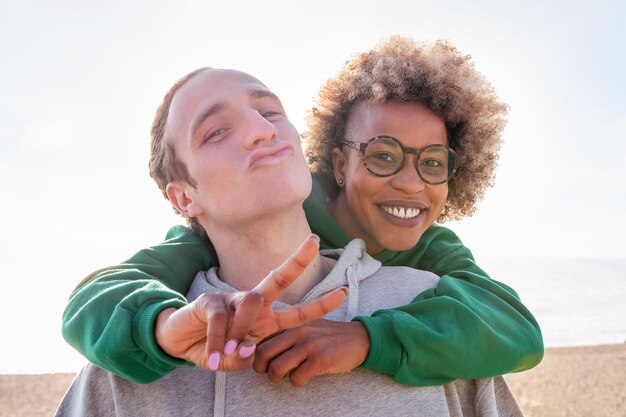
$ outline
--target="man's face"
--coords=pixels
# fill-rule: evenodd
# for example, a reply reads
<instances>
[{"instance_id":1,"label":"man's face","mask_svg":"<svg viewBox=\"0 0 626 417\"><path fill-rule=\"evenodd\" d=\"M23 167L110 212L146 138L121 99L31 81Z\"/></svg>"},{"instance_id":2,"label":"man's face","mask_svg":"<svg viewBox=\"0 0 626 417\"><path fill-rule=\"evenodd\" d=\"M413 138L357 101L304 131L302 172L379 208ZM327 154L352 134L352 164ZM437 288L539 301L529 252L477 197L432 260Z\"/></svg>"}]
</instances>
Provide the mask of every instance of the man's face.
<instances>
[{"instance_id":1,"label":"man's face","mask_svg":"<svg viewBox=\"0 0 626 417\"><path fill-rule=\"evenodd\" d=\"M178 157L186 166L196 186L180 181L173 183L181 199L177 206L190 217L196 217L206 229L214 225L224 226L245 224L279 214L286 209L301 208L301 204L311 191L311 176L302 152L299 134L287 117L279 99L261 82L247 74L230 70L211 70L198 74L181 87L174 97L170 109L168 120L168 135Z\"/></svg>"}]
</instances>

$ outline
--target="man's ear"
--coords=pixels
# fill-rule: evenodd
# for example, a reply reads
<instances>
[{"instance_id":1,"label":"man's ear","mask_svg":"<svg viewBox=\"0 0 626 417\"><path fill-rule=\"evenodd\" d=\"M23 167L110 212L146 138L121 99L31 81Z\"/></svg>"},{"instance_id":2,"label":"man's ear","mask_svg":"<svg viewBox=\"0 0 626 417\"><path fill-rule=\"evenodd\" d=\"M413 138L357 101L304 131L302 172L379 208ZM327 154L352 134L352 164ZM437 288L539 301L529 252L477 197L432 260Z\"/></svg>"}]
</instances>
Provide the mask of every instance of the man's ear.
<instances>
[{"instance_id":1,"label":"man's ear","mask_svg":"<svg viewBox=\"0 0 626 417\"><path fill-rule=\"evenodd\" d=\"M332 148L332 158L333 172L336 182L341 189L345 183L345 170L347 162L346 156L342 150L338 147Z\"/></svg>"},{"instance_id":2,"label":"man's ear","mask_svg":"<svg viewBox=\"0 0 626 417\"><path fill-rule=\"evenodd\" d=\"M190 185L182 181L175 181L167 184L166 189L166 193L170 202L176 209L180 213L184 216L191 218L196 217L203 213L202 208L194 200L194 198L191 194Z\"/></svg>"}]
</instances>

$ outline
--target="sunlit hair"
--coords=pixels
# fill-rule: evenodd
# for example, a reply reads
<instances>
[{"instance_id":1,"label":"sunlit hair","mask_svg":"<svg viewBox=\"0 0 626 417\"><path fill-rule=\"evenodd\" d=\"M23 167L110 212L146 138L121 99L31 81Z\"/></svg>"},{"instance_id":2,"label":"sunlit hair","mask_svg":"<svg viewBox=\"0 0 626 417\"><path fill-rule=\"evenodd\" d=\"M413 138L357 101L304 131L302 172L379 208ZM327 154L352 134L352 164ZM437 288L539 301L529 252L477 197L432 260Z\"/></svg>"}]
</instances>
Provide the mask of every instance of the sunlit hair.
<instances>
[{"instance_id":1,"label":"sunlit hair","mask_svg":"<svg viewBox=\"0 0 626 417\"><path fill-rule=\"evenodd\" d=\"M426 106L442 118L446 126L449 144L458 154L460 165L455 175L449 182L449 192L445 208L438 221L454 220L471 215L476 211L475 205L493 183L501 141L501 134L506 122L508 107L496 95L492 86L475 68L469 56L461 54L450 42L441 40L433 44L427 43L418 44L406 37L394 36L382 42L373 49L358 54L344 64L339 74L325 83L322 87L315 106L308 116L308 131L305 136L308 143L307 156L313 173L319 177L329 197L334 200L339 191L333 173L331 150L341 145L350 111L355 104L363 101L374 102L416 102Z\"/></svg>"},{"instance_id":2,"label":"sunlit hair","mask_svg":"<svg viewBox=\"0 0 626 417\"><path fill-rule=\"evenodd\" d=\"M174 181L183 180L195 187L196 183L190 175L185 164L177 158L173 144L172 139L168 134L167 121L171 104L174 96L179 89L188 81L198 74L202 72L211 70L212 68L206 67L192 71L178 80L167 92L156 112L152 126L151 133L151 151L149 163L149 170L151 176L155 181L167 200L166 188L167 184ZM196 233L202 236L206 236L205 230L195 218L186 218L191 229ZM173 210L180 214L176 209Z\"/></svg>"}]
</instances>

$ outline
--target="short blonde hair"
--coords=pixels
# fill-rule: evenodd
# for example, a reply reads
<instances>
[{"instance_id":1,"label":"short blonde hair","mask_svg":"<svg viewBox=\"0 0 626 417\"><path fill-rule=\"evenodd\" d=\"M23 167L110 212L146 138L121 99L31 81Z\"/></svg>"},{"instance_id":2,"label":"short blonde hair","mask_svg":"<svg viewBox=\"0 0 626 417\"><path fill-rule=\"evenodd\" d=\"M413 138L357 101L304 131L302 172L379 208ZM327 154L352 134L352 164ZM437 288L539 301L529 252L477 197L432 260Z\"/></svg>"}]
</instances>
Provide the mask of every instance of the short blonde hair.
<instances>
[{"instance_id":1,"label":"short blonde hair","mask_svg":"<svg viewBox=\"0 0 626 417\"><path fill-rule=\"evenodd\" d=\"M322 87L315 106L308 115L308 131L305 135L308 146L306 154L314 174L319 178L331 200L337 196L339 189L334 180L332 161L332 149L340 146L350 111L355 104L363 101L376 102L394 101L401 102L418 102L429 108L443 119L448 133L449 146L457 152L459 159L459 166L455 175L449 182L449 193L445 208L438 221L454 220L471 215L476 211L475 205L484 195L485 189L493 184L503 129L505 125L508 106L499 100L490 83L475 68L469 56L463 55L448 41L440 40L432 44L426 43L418 44L406 37L393 36L370 50L358 54L344 64L339 74L325 83Z\"/></svg>"}]
</instances>

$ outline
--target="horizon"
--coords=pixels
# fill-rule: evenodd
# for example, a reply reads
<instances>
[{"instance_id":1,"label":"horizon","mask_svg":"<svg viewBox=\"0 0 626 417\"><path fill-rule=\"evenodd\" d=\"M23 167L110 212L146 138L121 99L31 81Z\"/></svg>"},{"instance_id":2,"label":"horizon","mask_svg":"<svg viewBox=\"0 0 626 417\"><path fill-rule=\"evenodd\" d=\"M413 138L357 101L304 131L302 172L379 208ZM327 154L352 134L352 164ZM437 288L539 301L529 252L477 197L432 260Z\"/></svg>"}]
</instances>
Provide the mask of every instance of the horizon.
<instances>
[{"instance_id":1,"label":"horizon","mask_svg":"<svg viewBox=\"0 0 626 417\"><path fill-rule=\"evenodd\" d=\"M606 265L607 258L586 258L582 259L539 257L477 258L477 262L494 277L511 286L517 291L524 303L533 313L541 326L545 345L547 349L570 347L612 345L626 343L626 326L623 322L626 312L626 304L620 301L626 297L626 257L610 258L611 261L620 263L617 269ZM66 343L62 338L60 332L60 314L65 304L65 299L56 300L52 309L59 312L58 326L50 329L44 340L53 340L55 364L44 363L40 360L34 360L31 367L21 363L10 363L4 362L0 364L0 375L22 375L68 373L77 373L88 361ZM541 271L542 278L549 279L549 291L544 291L537 280L525 280L525 274L537 270L526 266L529 261L549 263L548 267ZM594 270L604 267L609 269L609 273L603 276L602 286L596 277L589 288L572 288L572 284L580 283L587 280L585 268L590 261ZM20 356L24 346L14 345L8 347L4 345L3 350L5 357ZM554 266L563 266L567 274L555 274ZM577 277L575 272L582 268ZM561 310L563 314L553 315ZM43 352L42 356L52 356ZM598 294L605 298L597 299Z\"/></svg>"}]
</instances>

